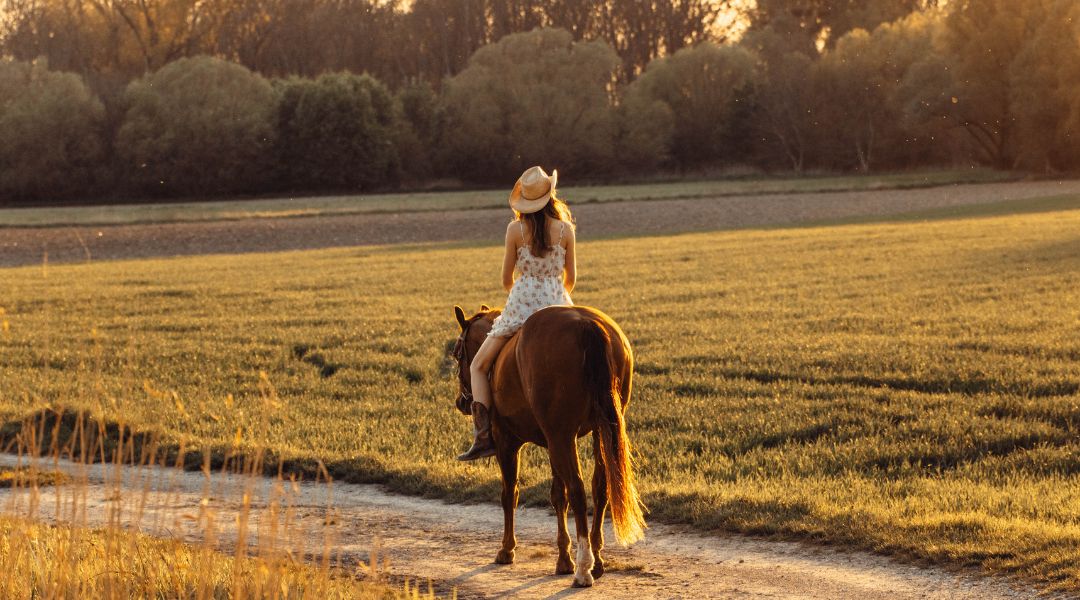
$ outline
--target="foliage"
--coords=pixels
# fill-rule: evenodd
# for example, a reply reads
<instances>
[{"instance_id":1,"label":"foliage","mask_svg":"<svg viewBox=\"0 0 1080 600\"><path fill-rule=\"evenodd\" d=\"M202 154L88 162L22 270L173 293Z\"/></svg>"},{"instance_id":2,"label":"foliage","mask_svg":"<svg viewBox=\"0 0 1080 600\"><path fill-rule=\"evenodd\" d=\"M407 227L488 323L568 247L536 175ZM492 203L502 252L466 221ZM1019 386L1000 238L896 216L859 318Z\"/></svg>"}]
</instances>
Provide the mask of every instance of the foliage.
<instances>
[{"instance_id":1,"label":"foliage","mask_svg":"<svg viewBox=\"0 0 1080 600\"><path fill-rule=\"evenodd\" d=\"M428 84L421 82L414 82L398 92L395 99L400 113L394 138L394 146L398 155L403 175L415 181L430 180L435 174L438 167L435 162L443 130L443 115L438 96Z\"/></svg>"},{"instance_id":2,"label":"foliage","mask_svg":"<svg viewBox=\"0 0 1080 600\"><path fill-rule=\"evenodd\" d=\"M1009 63L1020 51L1027 36L1023 18L1017 18L1017 10L1025 10L1036 3L1017 3L1000 0L973 0L957 4L946 16L944 28L937 47L943 56L947 87L942 95L937 96L938 107L931 117L941 116L967 133L980 157L999 169L1015 167L1015 131L1010 111L1009 96L1012 83L1009 78ZM934 88L923 88L922 93L934 93Z\"/></svg>"},{"instance_id":3,"label":"foliage","mask_svg":"<svg viewBox=\"0 0 1080 600\"><path fill-rule=\"evenodd\" d=\"M1065 212L814 228L744 231L580 242L577 303L600 307L624 326L638 359L627 425L639 458L640 487L654 521L692 522L700 527L803 538L1015 573L1068 589L1080 589L1076 508L1080 460L1080 341L1075 291L1080 285L1079 210ZM468 422L453 410L456 380L445 353L457 332L450 307L502 299L493 270L502 246L467 246L363 248L10 269L3 305L10 328L0 336L0 411L8 421L43 404L83 407L162 431L172 439L231 447L239 425L243 445L263 443L280 455L311 464L321 458L337 479L384 482L399 490L492 502L498 497L498 471L491 465L463 466L452 458L469 442ZM546 506L550 471L541 448L523 452L523 501ZM259 398L259 371L265 372L280 394L281 407L266 415ZM250 422L267 416L266 434L255 434ZM177 413L173 391L187 409Z\"/></svg>"},{"instance_id":4,"label":"foliage","mask_svg":"<svg viewBox=\"0 0 1080 600\"><path fill-rule=\"evenodd\" d=\"M368 0L120 0L52 0L28 2L5 0L5 18L0 21L0 54L31 60L43 54L57 67L106 80L139 76L186 55L209 54L231 58L267 77L301 76L314 77L327 72L349 71L369 74L396 87L415 79L434 84L461 71L471 53L508 35L543 27L558 27L570 31L576 40L602 40L615 49L620 58L619 75L628 82L654 58L714 36L713 25L725 4L708 0L669 0L652 4L634 0L507 2L500 0L414 0L407 2Z\"/></svg>"},{"instance_id":5,"label":"foliage","mask_svg":"<svg viewBox=\"0 0 1080 600\"><path fill-rule=\"evenodd\" d=\"M1075 3L1045 0L1015 4L996 0L974 0L950 5L943 19L940 35L934 36L933 50L916 68L920 77L908 83L912 104L935 130L955 129L963 133L971 157L999 168L1023 167L1053 172L1078 169L1080 160L1071 136L1078 77L1068 68L1079 54Z\"/></svg>"},{"instance_id":6,"label":"foliage","mask_svg":"<svg viewBox=\"0 0 1080 600\"><path fill-rule=\"evenodd\" d=\"M145 3L116 2L88 11L64 11L60 2L12 4L13 17L0 26L0 51L25 58L47 55L51 67L71 69L82 77L54 78L39 62L32 86L12 82L1 159L0 198L27 203L74 197L361 190L461 180L502 184L536 162L591 180L659 174L669 168L694 172L732 165L806 172L985 166L1055 173L1080 171L1080 74L1080 9L1067 0L971 0L943 3L932 0L774 1L746 3L747 33L736 42L705 25L722 3L678 0L657 6L627 1L530 3L418 1L405 5L356 1L153 0ZM258 75L215 58L183 58L201 52L230 57L257 72L291 77L277 80L276 95ZM116 87L139 74L122 95Z\"/></svg>"},{"instance_id":7,"label":"foliage","mask_svg":"<svg viewBox=\"0 0 1080 600\"><path fill-rule=\"evenodd\" d=\"M629 90L616 110L616 128L614 149L617 162L628 171L647 172L656 170L670 160L675 118L670 106L659 100L649 98L644 94Z\"/></svg>"},{"instance_id":8,"label":"foliage","mask_svg":"<svg viewBox=\"0 0 1080 600\"><path fill-rule=\"evenodd\" d=\"M0 203L12 199L63 199L82 193L98 184L104 156L104 107L77 75L50 71L41 63L28 63L0 59Z\"/></svg>"},{"instance_id":9,"label":"foliage","mask_svg":"<svg viewBox=\"0 0 1080 600\"><path fill-rule=\"evenodd\" d=\"M814 112L816 105L814 98L813 59L808 49L792 41L792 36L771 27L749 35L746 44L758 57L757 74L753 94L756 110L754 114L755 128L760 140L758 148L767 164L786 163L793 171L802 172L807 165L807 157L812 148L812 129L816 122Z\"/></svg>"},{"instance_id":10,"label":"foliage","mask_svg":"<svg viewBox=\"0 0 1080 600\"><path fill-rule=\"evenodd\" d=\"M749 29L754 30L775 27L778 21L787 21L798 25L787 32L811 40L820 39L831 46L841 37L856 29L871 30L880 24L892 21L909 13L937 4L934 0L812 0L794 2L783 0L758 0L747 11Z\"/></svg>"},{"instance_id":11,"label":"foliage","mask_svg":"<svg viewBox=\"0 0 1080 600\"><path fill-rule=\"evenodd\" d=\"M386 182L397 173L398 158L394 143L396 111L393 97L384 85L370 76L345 73L324 74L315 80L293 78L278 83L280 98L277 109L277 154L279 170L288 187L311 189L366 189Z\"/></svg>"},{"instance_id":12,"label":"foliage","mask_svg":"<svg viewBox=\"0 0 1080 600\"><path fill-rule=\"evenodd\" d=\"M735 159L745 149L747 134L745 124L751 101L750 92L754 76L754 56L744 48L719 46L706 42L651 62L647 70L626 90L624 98L639 128L642 121L659 130L664 120L660 114L653 115L655 102L663 102L674 117L670 148L674 160L684 167Z\"/></svg>"},{"instance_id":13,"label":"foliage","mask_svg":"<svg viewBox=\"0 0 1080 600\"><path fill-rule=\"evenodd\" d=\"M216 193L254 190L266 185L273 132L274 93L268 81L239 65L208 57L183 58L130 84L125 92L126 114L115 141L125 178L138 190L155 194Z\"/></svg>"},{"instance_id":14,"label":"foliage","mask_svg":"<svg viewBox=\"0 0 1080 600\"><path fill-rule=\"evenodd\" d=\"M857 28L838 40L834 48L817 62L814 75L821 104L819 114L822 124L822 146L828 150L819 154L831 157L835 164L825 166L845 168L855 167L864 172L869 172L876 163L907 166L929 162L926 155L935 150L931 134L910 120L904 110L903 82L913 64L921 60L934 32L934 20L923 13L915 13L903 19L881 25L871 32ZM936 158L941 162L946 159L939 154Z\"/></svg>"},{"instance_id":15,"label":"foliage","mask_svg":"<svg viewBox=\"0 0 1080 600\"><path fill-rule=\"evenodd\" d=\"M1080 148L1075 132L1080 131L1080 73L1073 66L1080 63L1080 5L1066 0L1051 0L1043 3L1041 14L1027 16L1031 22L1026 27L1035 31L1008 68L1011 84L1009 102L1016 120L1019 161L1023 167L1034 170L1055 171L1075 169L1080 163Z\"/></svg>"},{"instance_id":16,"label":"foliage","mask_svg":"<svg viewBox=\"0 0 1080 600\"><path fill-rule=\"evenodd\" d=\"M446 82L445 103L449 115L445 147L449 163L460 173L471 178L490 180L511 180L527 167L536 164L581 172L607 170L612 164L615 123L608 90L619 58L602 42L574 42L570 33L560 29L538 29L528 33L514 34L475 52L462 72Z\"/></svg>"}]
</instances>

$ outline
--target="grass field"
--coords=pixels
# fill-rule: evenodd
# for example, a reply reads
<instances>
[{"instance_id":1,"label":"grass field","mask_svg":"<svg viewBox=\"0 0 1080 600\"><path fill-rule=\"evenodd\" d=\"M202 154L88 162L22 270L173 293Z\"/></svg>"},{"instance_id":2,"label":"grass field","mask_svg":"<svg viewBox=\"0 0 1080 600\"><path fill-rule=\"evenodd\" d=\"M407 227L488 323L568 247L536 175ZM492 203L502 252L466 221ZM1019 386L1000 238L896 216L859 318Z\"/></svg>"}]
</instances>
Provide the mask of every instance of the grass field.
<instances>
[{"instance_id":1,"label":"grass field","mask_svg":"<svg viewBox=\"0 0 1080 600\"><path fill-rule=\"evenodd\" d=\"M640 456L640 486L653 519L719 529L813 540L1016 574L1059 588L1080 589L1080 209L973 218L581 241L576 302L601 308L621 323L634 345L639 365L627 423ZM450 306L501 302L497 282L500 248L427 245L6 269L0 321L0 416L9 422L43 407L83 407L190 444L267 446L303 465L322 458L338 479L384 482L398 490L457 499L495 501L499 475L493 464L461 465L452 459L468 442L468 422L452 409L456 382L444 355L457 332ZM523 501L547 504L549 469L540 449L523 452ZM282 399L263 434L252 424L261 419L260 372L264 372Z\"/></svg>"},{"instance_id":2,"label":"grass field","mask_svg":"<svg viewBox=\"0 0 1080 600\"><path fill-rule=\"evenodd\" d=\"M237 558L205 547L193 546L171 539L160 539L112 528L98 529L46 525L38 522L4 517L0 522L0 596L7 598L89 598L112 599L143 598L300 598L318 600L416 600L429 597L414 591L396 590L380 584L359 581L347 576L331 576L327 571L289 560L270 560L260 557Z\"/></svg>"},{"instance_id":3,"label":"grass field","mask_svg":"<svg viewBox=\"0 0 1080 600\"><path fill-rule=\"evenodd\" d=\"M25 226L91 225L170 222L391 212L408 212L476 208L501 208L505 206L508 189L475 191L429 192L219 201L16 209L0 209L0 227ZM775 193L799 193L885 189L903 189L961 183L990 183L1010 180L1016 177L1006 172L982 170L913 172L870 176L836 176L826 177L725 179L721 180L579 187L561 186L561 194L573 204L620 201L713 197Z\"/></svg>"}]
</instances>

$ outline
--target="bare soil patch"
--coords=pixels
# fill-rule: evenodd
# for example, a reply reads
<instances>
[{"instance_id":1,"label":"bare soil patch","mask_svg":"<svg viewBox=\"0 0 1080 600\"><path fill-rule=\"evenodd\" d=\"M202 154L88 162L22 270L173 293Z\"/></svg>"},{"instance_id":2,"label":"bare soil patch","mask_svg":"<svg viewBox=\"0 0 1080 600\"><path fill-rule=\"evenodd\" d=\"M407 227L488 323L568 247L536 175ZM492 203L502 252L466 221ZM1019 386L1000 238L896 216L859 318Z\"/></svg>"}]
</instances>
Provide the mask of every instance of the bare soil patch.
<instances>
[{"instance_id":1,"label":"bare soil patch","mask_svg":"<svg viewBox=\"0 0 1080 600\"><path fill-rule=\"evenodd\" d=\"M348 246L461 241L496 241L511 212L507 208L278 218L86 227L0 228L0 266L7 266L173 256L284 251ZM666 200L610 202L574 206L574 212L582 239L621 235L652 235L737 228L788 225L826 220L893 215L922 210L1080 193L1080 181L1041 181L1029 182L954 185L917 189L762 195Z\"/></svg>"}]
</instances>

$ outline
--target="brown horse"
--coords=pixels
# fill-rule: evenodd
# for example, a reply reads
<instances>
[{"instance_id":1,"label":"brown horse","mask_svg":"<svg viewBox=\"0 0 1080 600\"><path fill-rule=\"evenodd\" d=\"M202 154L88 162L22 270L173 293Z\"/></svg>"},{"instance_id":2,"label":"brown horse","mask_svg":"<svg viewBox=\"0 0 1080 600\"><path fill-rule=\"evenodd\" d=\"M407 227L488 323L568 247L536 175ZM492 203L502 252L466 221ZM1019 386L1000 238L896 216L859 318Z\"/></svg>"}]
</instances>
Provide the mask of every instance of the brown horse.
<instances>
[{"instance_id":1,"label":"brown horse","mask_svg":"<svg viewBox=\"0 0 1080 600\"><path fill-rule=\"evenodd\" d=\"M630 344L619 326L601 311L581 306L554 306L537 311L502 349L491 370L493 399L492 428L503 485L504 536L495 563L512 564L517 540L514 535L514 514L518 499L518 454L522 445L528 441L548 449L552 473L551 499L558 525L556 574L574 573L575 587L589 586L605 572L601 556L604 514L610 501L615 534L620 543L627 544L642 538L645 523L631 468L630 445L622 418L631 393L633 359ZM471 401L469 364L500 312L483 306L480 312L467 319L460 307L453 307L461 332L453 353L458 362L460 395L456 407L467 415ZM595 466L592 482L594 517L590 536L587 518L585 490L575 440L591 432L593 436ZM569 553L570 543L566 522L567 503L574 512L577 539L576 566Z\"/></svg>"}]
</instances>

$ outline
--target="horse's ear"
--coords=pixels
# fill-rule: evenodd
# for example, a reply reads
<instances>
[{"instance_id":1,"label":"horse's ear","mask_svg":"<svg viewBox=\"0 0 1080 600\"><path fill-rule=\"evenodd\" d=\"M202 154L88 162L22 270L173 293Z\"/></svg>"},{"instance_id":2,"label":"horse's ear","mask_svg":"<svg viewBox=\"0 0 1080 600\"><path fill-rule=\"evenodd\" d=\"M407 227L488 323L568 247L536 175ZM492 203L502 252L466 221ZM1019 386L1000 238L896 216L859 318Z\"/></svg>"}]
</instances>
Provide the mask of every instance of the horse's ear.
<instances>
[{"instance_id":1,"label":"horse's ear","mask_svg":"<svg viewBox=\"0 0 1080 600\"><path fill-rule=\"evenodd\" d=\"M481 307L481 311L484 312L490 311L491 309L492 308L485 304L482 304Z\"/></svg>"},{"instance_id":2,"label":"horse's ear","mask_svg":"<svg viewBox=\"0 0 1080 600\"><path fill-rule=\"evenodd\" d=\"M461 307L455 304L454 309L455 315L461 329L464 330L466 326L467 322L463 311Z\"/></svg>"}]
</instances>

